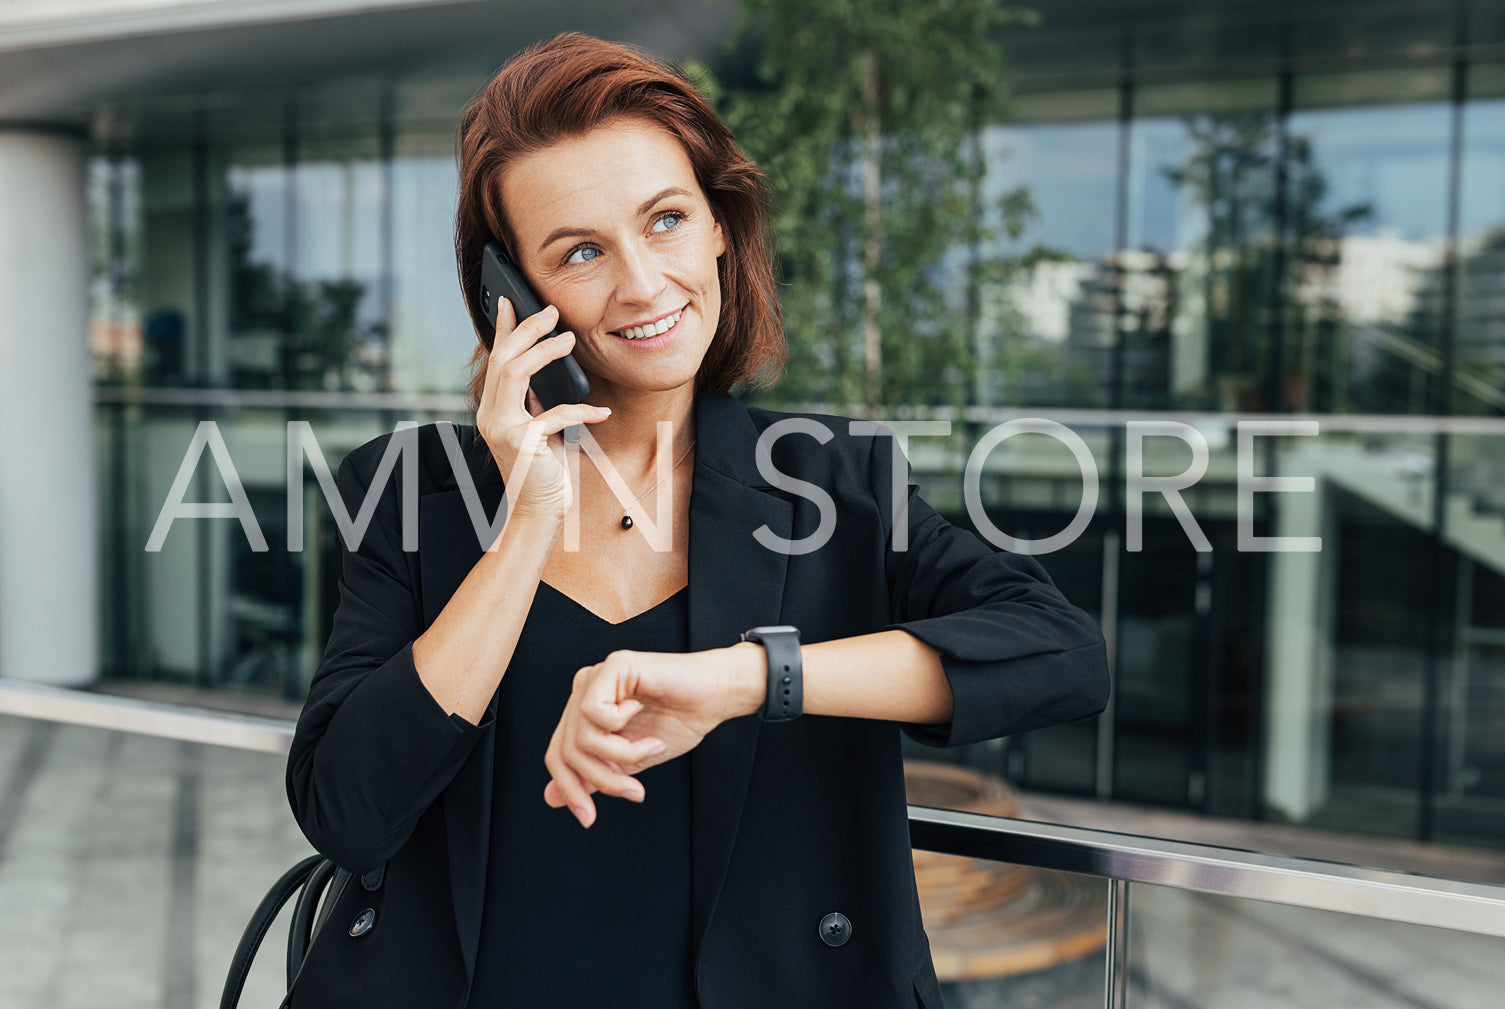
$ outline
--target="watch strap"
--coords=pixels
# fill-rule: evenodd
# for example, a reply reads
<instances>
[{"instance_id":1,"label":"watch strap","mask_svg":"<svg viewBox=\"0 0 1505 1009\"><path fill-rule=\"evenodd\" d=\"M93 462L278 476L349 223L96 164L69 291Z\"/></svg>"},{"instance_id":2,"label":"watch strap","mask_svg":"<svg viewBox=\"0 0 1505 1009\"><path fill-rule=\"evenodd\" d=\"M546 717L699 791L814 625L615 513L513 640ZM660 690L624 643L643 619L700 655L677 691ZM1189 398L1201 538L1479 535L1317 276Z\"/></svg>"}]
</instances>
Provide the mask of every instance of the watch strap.
<instances>
[{"instance_id":1,"label":"watch strap","mask_svg":"<svg viewBox=\"0 0 1505 1009\"><path fill-rule=\"evenodd\" d=\"M758 717L765 722L788 722L799 717L803 709L803 686L802 663L798 628L790 626L755 627L743 633L742 639L763 645L766 657L767 675L767 688L765 700Z\"/></svg>"}]
</instances>

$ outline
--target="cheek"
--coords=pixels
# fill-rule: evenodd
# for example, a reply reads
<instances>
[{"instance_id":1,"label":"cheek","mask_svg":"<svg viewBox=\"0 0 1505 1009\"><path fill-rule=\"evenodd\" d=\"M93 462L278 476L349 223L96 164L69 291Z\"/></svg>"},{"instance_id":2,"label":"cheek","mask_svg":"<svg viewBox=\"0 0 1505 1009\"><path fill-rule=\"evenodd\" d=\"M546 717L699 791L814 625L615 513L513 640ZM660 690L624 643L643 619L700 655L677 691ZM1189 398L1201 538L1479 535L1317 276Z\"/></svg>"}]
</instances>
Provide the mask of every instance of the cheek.
<instances>
[{"instance_id":1,"label":"cheek","mask_svg":"<svg viewBox=\"0 0 1505 1009\"><path fill-rule=\"evenodd\" d=\"M555 299L552 303L559 310L561 318L560 328L572 330L578 336L594 327L601 317L604 299L597 290L597 284L580 282L561 285L550 293Z\"/></svg>"},{"instance_id":2,"label":"cheek","mask_svg":"<svg viewBox=\"0 0 1505 1009\"><path fill-rule=\"evenodd\" d=\"M697 244L694 255L694 268L699 276L703 287L719 287L723 261L716 251L717 243L711 242Z\"/></svg>"}]
</instances>

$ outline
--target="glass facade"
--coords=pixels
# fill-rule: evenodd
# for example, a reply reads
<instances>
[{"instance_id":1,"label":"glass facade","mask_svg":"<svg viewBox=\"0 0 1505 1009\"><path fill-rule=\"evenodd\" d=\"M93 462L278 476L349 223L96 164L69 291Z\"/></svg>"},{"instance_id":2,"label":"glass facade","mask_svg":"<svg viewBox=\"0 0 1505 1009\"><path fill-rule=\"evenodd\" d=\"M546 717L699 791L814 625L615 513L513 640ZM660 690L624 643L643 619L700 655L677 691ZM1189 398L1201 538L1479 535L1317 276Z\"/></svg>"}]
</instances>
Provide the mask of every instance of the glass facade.
<instances>
[{"instance_id":1,"label":"glass facade","mask_svg":"<svg viewBox=\"0 0 1505 1009\"><path fill-rule=\"evenodd\" d=\"M97 216L93 341L100 394L97 423L104 488L109 488L103 577L106 677L156 680L301 698L328 631L339 558L332 523L307 458L304 509L309 533L301 552L287 549L287 424L308 421L331 468L351 448L405 420L457 419L474 334L455 291L451 219L454 204L453 115L474 81L392 87L361 81L270 100L133 110L109 130L92 165L91 209ZM212 420L270 549L254 550L247 532L231 521L175 524L157 551L144 550L197 428ZM225 475L205 452L184 500L228 502Z\"/></svg>"},{"instance_id":2,"label":"glass facade","mask_svg":"<svg viewBox=\"0 0 1505 1009\"><path fill-rule=\"evenodd\" d=\"M1064 19L1008 41L1021 77L1014 116L982 132L987 192L1028 191L1036 212L1022 236L997 242L1033 262L988 293L977 339L973 409L947 439L915 439L916 477L933 503L965 525L962 464L992 426L1020 414L1060 418L1084 439L1100 474L1098 505L1084 535L1042 560L1070 597L1101 619L1115 659L1116 697L1103 717L970 748L957 756L1024 787L1357 831L1488 844L1505 837L1505 453L1505 280L1505 68L1458 44L1452 5L1382 4L1316 10L1291 23L1248 13L1132 30ZM359 80L272 99L145 105L111 114L92 165L94 347L104 501L106 675L301 696L328 626L338 548L316 480L305 480L308 549L286 551L286 422L309 420L329 461L401 420L457 418L473 336L456 289L452 251L453 119L479 75L395 84ZM1082 496L1081 473L1065 447L1037 434L1001 444L982 469L987 522L1014 536L1046 537L1066 527ZM257 553L231 521L178 523L158 553L143 550L200 420L215 420L271 548ZM1194 442L1206 448L1206 469L1179 494L1211 549L1202 551L1163 495L1147 494L1137 543L1128 452L1140 444L1145 476L1176 477L1195 465ZM1315 417L1320 433L1241 438L1240 421ZM1239 494L1239 476L1311 478L1310 492ZM1320 553L1261 551L1240 540L1320 535ZM229 500L206 455L186 500ZM1463 26L1479 42L1505 33L1481 11ZM1136 438L1131 423L1172 420L1185 428Z\"/></svg>"}]
</instances>

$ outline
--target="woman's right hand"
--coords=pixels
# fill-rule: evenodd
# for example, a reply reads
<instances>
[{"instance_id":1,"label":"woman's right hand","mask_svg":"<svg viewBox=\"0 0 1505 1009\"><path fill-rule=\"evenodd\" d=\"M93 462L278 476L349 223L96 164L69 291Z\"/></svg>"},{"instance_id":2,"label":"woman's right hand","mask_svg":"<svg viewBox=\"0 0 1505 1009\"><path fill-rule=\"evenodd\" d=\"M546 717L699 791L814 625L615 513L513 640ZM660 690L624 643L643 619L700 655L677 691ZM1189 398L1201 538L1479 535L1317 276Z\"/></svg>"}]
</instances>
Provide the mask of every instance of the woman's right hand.
<instances>
[{"instance_id":1,"label":"woman's right hand","mask_svg":"<svg viewBox=\"0 0 1505 1009\"><path fill-rule=\"evenodd\" d=\"M608 408L583 404L562 404L544 412L529 387L529 379L551 361L564 357L574 346L574 335L567 331L550 340L537 343L555 324L559 315L552 305L517 324L511 302L503 298L497 312L497 326L491 351L486 360L484 386L476 417L477 429L488 446L505 482L509 514L536 514L559 518L568 512L574 498L560 434L569 425L602 421L611 414Z\"/></svg>"}]
</instances>

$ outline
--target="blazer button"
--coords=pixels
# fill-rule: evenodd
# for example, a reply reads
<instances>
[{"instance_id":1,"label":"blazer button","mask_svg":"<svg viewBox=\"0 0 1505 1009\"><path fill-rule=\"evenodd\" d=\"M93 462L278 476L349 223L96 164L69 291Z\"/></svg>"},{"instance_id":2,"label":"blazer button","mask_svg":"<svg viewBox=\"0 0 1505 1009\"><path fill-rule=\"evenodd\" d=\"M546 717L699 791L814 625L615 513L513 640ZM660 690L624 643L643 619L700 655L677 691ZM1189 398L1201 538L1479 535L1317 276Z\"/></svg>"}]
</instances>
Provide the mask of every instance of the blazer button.
<instances>
[{"instance_id":1,"label":"blazer button","mask_svg":"<svg viewBox=\"0 0 1505 1009\"><path fill-rule=\"evenodd\" d=\"M852 928L850 921L846 916L838 912L833 912L824 916L820 921L818 929L821 940L830 947L839 947L843 945L850 939Z\"/></svg>"},{"instance_id":2,"label":"blazer button","mask_svg":"<svg viewBox=\"0 0 1505 1009\"><path fill-rule=\"evenodd\" d=\"M349 929L349 936L358 937L364 935L374 926L376 915L374 909L366 908L357 915Z\"/></svg>"}]
</instances>

